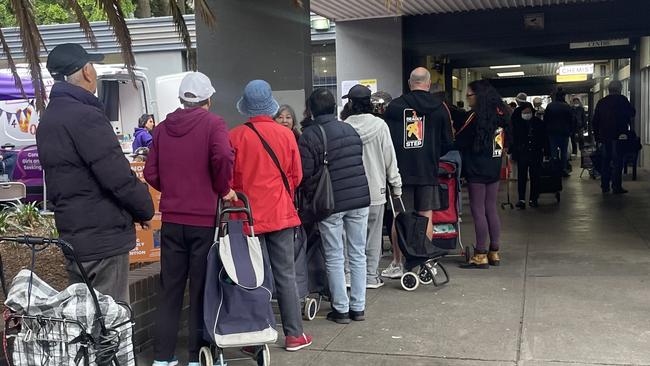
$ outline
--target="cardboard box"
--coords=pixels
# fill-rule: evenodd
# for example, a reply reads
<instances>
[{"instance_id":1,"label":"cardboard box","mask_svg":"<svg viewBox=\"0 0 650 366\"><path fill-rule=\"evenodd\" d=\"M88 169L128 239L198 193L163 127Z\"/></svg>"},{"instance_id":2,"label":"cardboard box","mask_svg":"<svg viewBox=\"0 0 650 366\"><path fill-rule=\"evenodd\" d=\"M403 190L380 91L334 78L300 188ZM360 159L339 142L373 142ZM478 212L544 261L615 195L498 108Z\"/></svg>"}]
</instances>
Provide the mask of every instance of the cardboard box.
<instances>
[{"instance_id":1,"label":"cardboard box","mask_svg":"<svg viewBox=\"0 0 650 366\"><path fill-rule=\"evenodd\" d=\"M161 220L161 214L159 210L160 198L161 194L149 185L149 193L151 196L154 204L155 214L152 220L150 229L146 230L142 229L140 225L136 223L136 247L130 253L130 263L156 262L160 260L160 232L162 223ZM143 174L145 162L131 162L131 168L139 179L146 183Z\"/></svg>"}]
</instances>

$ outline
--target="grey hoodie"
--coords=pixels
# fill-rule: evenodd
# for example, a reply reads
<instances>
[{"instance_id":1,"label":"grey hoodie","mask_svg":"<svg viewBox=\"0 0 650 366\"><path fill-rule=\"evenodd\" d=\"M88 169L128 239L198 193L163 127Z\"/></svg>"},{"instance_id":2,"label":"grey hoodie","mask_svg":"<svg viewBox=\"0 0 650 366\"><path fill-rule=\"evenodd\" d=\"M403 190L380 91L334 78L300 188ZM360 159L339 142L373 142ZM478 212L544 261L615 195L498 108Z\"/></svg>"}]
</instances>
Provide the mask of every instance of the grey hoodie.
<instances>
[{"instance_id":1,"label":"grey hoodie","mask_svg":"<svg viewBox=\"0 0 650 366\"><path fill-rule=\"evenodd\" d=\"M363 145L363 162L370 189L371 205L382 205L386 203L386 182L388 181L395 196L401 195L402 191L402 181L399 173L395 151L388 126L382 119L371 114L362 114L348 117L345 122L351 125L357 132L361 138Z\"/></svg>"}]
</instances>

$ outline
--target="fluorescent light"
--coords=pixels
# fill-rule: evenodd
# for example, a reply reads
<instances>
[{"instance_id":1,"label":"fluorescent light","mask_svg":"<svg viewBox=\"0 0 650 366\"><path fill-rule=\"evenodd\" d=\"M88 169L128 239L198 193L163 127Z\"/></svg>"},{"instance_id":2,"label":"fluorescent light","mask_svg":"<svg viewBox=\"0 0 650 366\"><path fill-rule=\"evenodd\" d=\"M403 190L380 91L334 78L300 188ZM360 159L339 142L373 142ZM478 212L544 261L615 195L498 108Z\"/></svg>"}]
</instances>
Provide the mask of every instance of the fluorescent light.
<instances>
[{"instance_id":1,"label":"fluorescent light","mask_svg":"<svg viewBox=\"0 0 650 366\"><path fill-rule=\"evenodd\" d=\"M327 73L329 71L327 70L323 70L323 73Z\"/></svg>"},{"instance_id":2,"label":"fluorescent light","mask_svg":"<svg viewBox=\"0 0 650 366\"><path fill-rule=\"evenodd\" d=\"M322 57L321 59L322 61L326 61L328 59L326 57Z\"/></svg>"},{"instance_id":3,"label":"fluorescent light","mask_svg":"<svg viewBox=\"0 0 650 366\"><path fill-rule=\"evenodd\" d=\"M498 73L496 74L500 77L510 77L519 76L523 76L526 74L522 71L518 71L514 72L508 72Z\"/></svg>"},{"instance_id":4,"label":"fluorescent light","mask_svg":"<svg viewBox=\"0 0 650 366\"><path fill-rule=\"evenodd\" d=\"M519 68L522 66L520 65L501 65L499 66L491 66L488 68L493 69L502 69L515 68Z\"/></svg>"},{"instance_id":5,"label":"fluorescent light","mask_svg":"<svg viewBox=\"0 0 650 366\"><path fill-rule=\"evenodd\" d=\"M576 74L574 75L557 75L555 80L559 83L568 82L577 82L584 81L588 80L588 75L586 74Z\"/></svg>"}]
</instances>

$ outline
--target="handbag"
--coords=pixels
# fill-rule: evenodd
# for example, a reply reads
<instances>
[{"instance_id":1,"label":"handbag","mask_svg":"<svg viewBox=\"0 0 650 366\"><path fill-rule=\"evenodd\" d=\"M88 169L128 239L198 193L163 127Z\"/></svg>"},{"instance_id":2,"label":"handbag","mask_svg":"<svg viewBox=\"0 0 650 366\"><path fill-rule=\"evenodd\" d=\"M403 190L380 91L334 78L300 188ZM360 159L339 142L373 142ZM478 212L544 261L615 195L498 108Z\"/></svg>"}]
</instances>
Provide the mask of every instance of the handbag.
<instances>
[{"instance_id":1,"label":"handbag","mask_svg":"<svg viewBox=\"0 0 650 366\"><path fill-rule=\"evenodd\" d=\"M320 172L317 176L317 181L312 195L308 196L302 192L300 201L299 212L301 219L304 223L311 223L320 221L329 216L334 212L335 208L334 192L333 191L329 169L327 139L324 128L319 124L317 124L321 132L323 140L324 153Z\"/></svg>"}]
</instances>

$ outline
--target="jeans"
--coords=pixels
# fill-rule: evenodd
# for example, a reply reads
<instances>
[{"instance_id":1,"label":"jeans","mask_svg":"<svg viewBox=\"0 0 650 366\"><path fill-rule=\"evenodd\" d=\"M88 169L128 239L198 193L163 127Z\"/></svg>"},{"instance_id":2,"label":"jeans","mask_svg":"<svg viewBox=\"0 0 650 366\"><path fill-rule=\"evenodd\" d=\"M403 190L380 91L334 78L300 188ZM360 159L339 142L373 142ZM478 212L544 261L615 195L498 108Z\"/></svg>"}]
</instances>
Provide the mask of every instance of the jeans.
<instances>
[{"instance_id":1,"label":"jeans","mask_svg":"<svg viewBox=\"0 0 650 366\"><path fill-rule=\"evenodd\" d=\"M618 191L622 190L622 181L623 159L622 155L619 150L619 142L616 140L604 142L602 146L602 159L601 186L602 190L610 190L610 181L613 190Z\"/></svg>"},{"instance_id":2,"label":"jeans","mask_svg":"<svg viewBox=\"0 0 650 366\"><path fill-rule=\"evenodd\" d=\"M321 235L327 273L328 277L332 303L332 307L339 313L346 313L350 311L365 311L366 279L366 244L369 207L337 213L331 215L319 223L319 228ZM351 277L351 287L350 298L348 298L345 281L344 264L344 251L343 234L345 230Z\"/></svg>"},{"instance_id":3,"label":"jeans","mask_svg":"<svg viewBox=\"0 0 650 366\"><path fill-rule=\"evenodd\" d=\"M564 172L568 167L568 151L569 137L565 136L551 136L549 137L551 153L551 158L560 159L563 170Z\"/></svg>"}]
</instances>

